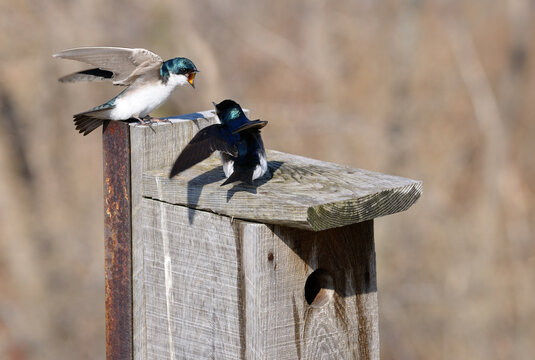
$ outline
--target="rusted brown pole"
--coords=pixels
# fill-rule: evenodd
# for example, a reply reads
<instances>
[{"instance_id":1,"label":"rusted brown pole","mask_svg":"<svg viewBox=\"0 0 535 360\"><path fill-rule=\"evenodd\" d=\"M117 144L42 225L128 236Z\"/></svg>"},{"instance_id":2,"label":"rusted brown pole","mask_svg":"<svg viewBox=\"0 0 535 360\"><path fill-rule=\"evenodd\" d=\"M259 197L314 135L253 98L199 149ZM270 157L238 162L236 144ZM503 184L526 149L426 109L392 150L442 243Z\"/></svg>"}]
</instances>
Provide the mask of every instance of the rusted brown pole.
<instances>
[{"instance_id":1,"label":"rusted brown pole","mask_svg":"<svg viewBox=\"0 0 535 360\"><path fill-rule=\"evenodd\" d=\"M133 359L132 318L132 286L131 209L130 166L130 140L128 124L118 121L111 121L103 132L104 192L105 209L104 218L105 244L105 292L106 314L106 352L108 360Z\"/></svg>"}]
</instances>

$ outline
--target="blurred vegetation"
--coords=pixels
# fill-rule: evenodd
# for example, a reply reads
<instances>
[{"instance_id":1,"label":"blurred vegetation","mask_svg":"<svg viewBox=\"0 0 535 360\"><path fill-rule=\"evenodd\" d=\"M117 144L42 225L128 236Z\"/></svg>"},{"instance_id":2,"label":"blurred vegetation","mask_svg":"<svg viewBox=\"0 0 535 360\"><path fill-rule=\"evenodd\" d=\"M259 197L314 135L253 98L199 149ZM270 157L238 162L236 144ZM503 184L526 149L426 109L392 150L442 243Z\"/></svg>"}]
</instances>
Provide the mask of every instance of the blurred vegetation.
<instances>
[{"instance_id":1,"label":"blurred vegetation","mask_svg":"<svg viewBox=\"0 0 535 360\"><path fill-rule=\"evenodd\" d=\"M103 205L101 139L97 132L84 138L74 131L71 115L102 103L120 91L108 84L58 84L57 77L83 67L77 63L52 59L51 54L70 47L103 45L148 48L165 58L188 56L201 69L194 89L183 87L154 116L174 115L212 108L211 102L230 97L271 123L263 131L266 147L324 160L424 180L424 195L411 210L376 221L381 347L383 359L535 359L535 244L534 239L535 145L535 33L533 0L482 1L360 0L260 1L249 2L204 0L156 1L16 1L0 0L0 211L0 358L11 360L36 359L98 359L104 357Z\"/></svg>"}]
</instances>

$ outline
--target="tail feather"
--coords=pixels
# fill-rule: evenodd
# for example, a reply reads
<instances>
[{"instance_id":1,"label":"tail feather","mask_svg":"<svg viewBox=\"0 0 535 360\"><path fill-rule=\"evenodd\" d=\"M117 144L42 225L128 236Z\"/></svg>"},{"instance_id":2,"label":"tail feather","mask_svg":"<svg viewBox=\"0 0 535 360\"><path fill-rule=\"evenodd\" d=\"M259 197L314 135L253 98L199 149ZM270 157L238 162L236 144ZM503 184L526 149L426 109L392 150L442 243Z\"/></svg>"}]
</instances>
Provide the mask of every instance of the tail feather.
<instances>
[{"instance_id":1,"label":"tail feather","mask_svg":"<svg viewBox=\"0 0 535 360\"><path fill-rule=\"evenodd\" d=\"M234 170L232 174L228 177L226 181L221 184L221 186L222 186L235 182L240 181L249 184L249 185L253 185L253 179L252 179L254 171L254 168L245 170L246 171L238 171L235 167Z\"/></svg>"},{"instance_id":2,"label":"tail feather","mask_svg":"<svg viewBox=\"0 0 535 360\"><path fill-rule=\"evenodd\" d=\"M77 130L85 136L100 126L105 122L106 126L109 121L110 112L114 107L113 102L112 102L115 98L106 103L96 107L91 110L74 115L74 119L75 129Z\"/></svg>"},{"instance_id":3,"label":"tail feather","mask_svg":"<svg viewBox=\"0 0 535 360\"><path fill-rule=\"evenodd\" d=\"M76 130L77 130L85 136L87 135L100 126L106 121L109 120L95 118L87 115L82 114L74 115L74 122Z\"/></svg>"}]
</instances>

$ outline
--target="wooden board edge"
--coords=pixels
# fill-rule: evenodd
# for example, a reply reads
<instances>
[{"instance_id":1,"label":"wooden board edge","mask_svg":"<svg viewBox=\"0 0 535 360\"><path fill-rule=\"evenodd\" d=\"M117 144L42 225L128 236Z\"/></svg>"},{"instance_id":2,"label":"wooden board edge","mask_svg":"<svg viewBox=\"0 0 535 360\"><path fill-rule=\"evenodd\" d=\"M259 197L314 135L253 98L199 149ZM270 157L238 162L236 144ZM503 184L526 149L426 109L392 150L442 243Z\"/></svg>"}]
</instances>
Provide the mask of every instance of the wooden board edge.
<instances>
[{"instance_id":1,"label":"wooden board edge","mask_svg":"<svg viewBox=\"0 0 535 360\"><path fill-rule=\"evenodd\" d=\"M362 198L329 203L307 208L307 221L313 231L319 231L353 224L404 211L410 208L421 196L423 189L423 183L420 181L414 181L407 185L391 189L387 189L383 191L362 197Z\"/></svg>"}]
</instances>

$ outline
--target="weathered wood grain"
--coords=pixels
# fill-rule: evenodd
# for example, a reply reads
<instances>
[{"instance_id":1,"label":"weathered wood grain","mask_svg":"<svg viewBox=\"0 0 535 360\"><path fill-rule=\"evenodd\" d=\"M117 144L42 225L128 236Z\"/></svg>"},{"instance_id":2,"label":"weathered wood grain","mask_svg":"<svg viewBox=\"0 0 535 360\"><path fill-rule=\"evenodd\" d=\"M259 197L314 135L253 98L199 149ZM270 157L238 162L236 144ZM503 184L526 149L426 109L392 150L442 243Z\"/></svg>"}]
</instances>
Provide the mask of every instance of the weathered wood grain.
<instances>
[{"instance_id":1,"label":"weathered wood grain","mask_svg":"<svg viewBox=\"0 0 535 360\"><path fill-rule=\"evenodd\" d=\"M172 179L168 179L170 167L154 168L143 173L143 196L170 203L213 212L231 217L259 222L283 225L317 231L347 225L406 210L420 197L422 189L421 182L399 177L339 165L275 151L267 151L270 173L255 182L255 186L243 185L229 185L221 187L224 177L220 161L216 154Z\"/></svg>"},{"instance_id":2,"label":"weathered wood grain","mask_svg":"<svg viewBox=\"0 0 535 360\"><path fill-rule=\"evenodd\" d=\"M144 267L142 275L137 279L144 282L144 296L146 336L146 354L138 358L154 360L159 359L227 359L231 360L242 359L245 348L244 337L245 328L242 307L242 289L240 243L236 226L229 218L199 211L192 226L188 223L187 208L179 206L174 206L161 202L143 199L142 237L144 245Z\"/></svg>"},{"instance_id":3,"label":"weathered wood grain","mask_svg":"<svg viewBox=\"0 0 535 360\"><path fill-rule=\"evenodd\" d=\"M367 221L341 228L315 232L279 226L271 226L242 222L240 228L242 236L242 257L245 292L247 359L276 359L280 360L309 359L379 359L379 341L375 255L373 239L373 221ZM305 297L307 278L316 270L323 273L323 288L310 305Z\"/></svg>"},{"instance_id":4,"label":"weathered wood grain","mask_svg":"<svg viewBox=\"0 0 535 360\"><path fill-rule=\"evenodd\" d=\"M142 173L148 169L170 165L174 160L176 154L180 152L199 129L216 122L215 116L209 111L199 113L189 114L170 119L171 123L154 124L154 131L147 126L140 126L136 124L130 124L131 165L132 247L133 309L134 325L133 329L134 347L134 359L148 359L147 354L147 312L144 256L146 249L146 244L141 232L142 224L145 214L142 208Z\"/></svg>"},{"instance_id":5,"label":"weathered wood grain","mask_svg":"<svg viewBox=\"0 0 535 360\"><path fill-rule=\"evenodd\" d=\"M143 198L142 236L144 244L144 271L139 280L144 281L145 299L146 353L144 359L378 359L379 348L375 261L372 220L342 228L317 232L239 221L198 210L192 225L188 219L188 208ZM310 275L320 268L330 280L310 304L306 298L305 286Z\"/></svg>"}]
</instances>

